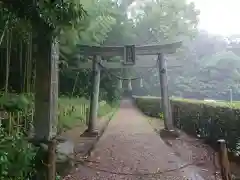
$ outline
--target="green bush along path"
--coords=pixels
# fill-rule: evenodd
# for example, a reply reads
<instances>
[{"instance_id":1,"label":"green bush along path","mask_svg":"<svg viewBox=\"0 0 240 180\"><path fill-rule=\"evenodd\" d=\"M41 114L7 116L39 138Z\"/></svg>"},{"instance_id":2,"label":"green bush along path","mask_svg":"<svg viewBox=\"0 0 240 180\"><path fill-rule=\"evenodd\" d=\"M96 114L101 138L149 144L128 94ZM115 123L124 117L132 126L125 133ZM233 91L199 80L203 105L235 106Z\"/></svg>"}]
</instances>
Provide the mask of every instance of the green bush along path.
<instances>
[{"instance_id":1,"label":"green bush along path","mask_svg":"<svg viewBox=\"0 0 240 180\"><path fill-rule=\"evenodd\" d=\"M235 102L232 104L225 102L210 103L198 100L176 99L172 99L171 103L174 123L177 128L181 129L187 133L196 137L199 137L203 139L213 147L216 147L217 140L221 139L225 139L230 152L235 155L239 153L239 143L240 131L238 128L240 125L239 117L240 113L239 103ZM158 117L161 110L159 100L158 98L142 98L140 97L135 100L136 104L141 111L146 114L151 116Z\"/></svg>"}]
</instances>

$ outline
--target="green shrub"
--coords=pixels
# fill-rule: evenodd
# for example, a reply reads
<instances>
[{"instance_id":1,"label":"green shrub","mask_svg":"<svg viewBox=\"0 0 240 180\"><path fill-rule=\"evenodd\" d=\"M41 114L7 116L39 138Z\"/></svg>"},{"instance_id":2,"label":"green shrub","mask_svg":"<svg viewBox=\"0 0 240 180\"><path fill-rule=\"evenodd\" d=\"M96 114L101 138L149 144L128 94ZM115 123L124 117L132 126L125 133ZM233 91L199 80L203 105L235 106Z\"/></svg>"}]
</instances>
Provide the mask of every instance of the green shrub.
<instances>
[{"instance_id":1,"label":"green shrub","mask_svg":"<svg viewBox=\"0 0 240 180\"><path fill-rule=\"evenodd\" d=\"M159 113L162 112L160 98L158 97L149 97L145 96L143 97L134 97L135 104L137 105L137 106L144 114L155 117L159 117ZM179 102L184 103L198 104L203 104L211 106L235 108L236 109L240 107L236 105L239 104L235 102L232 104L224 102L215 103L211 103L203 101L190 99L171 99L171 104L175 104Z\"/></svg>"},{"instance_id":2,"label":"green shrub","mask_svg":"<svg viewBox=\"0 0 240 180\"><path fill-rule=\"evenodd\" d=\"M32 100L29 96L23 94L17 95L19 94L13 94L7 93L9 94L2 94L0 97L0 107L5 110L8 111L12 112L13 111L23 111L29 108L30 108Z\"/></svg>"},{"instance_id":3,"label":"green shrub","mask_svg":"<svg viewBox=\"0 0 240 180\"><path fill-rule=\"evenodd\" d=\"M28 180L34 172L34 169L33 160L36 154L37 149L28 143L27 141L23 140L23 135L19 134L16 134L9 136L3 132L1 128L0 131L0 147L1 145L0 152L0 179L13 180Z\"/></svg>"},{"instance_id":4,"label":"green shrub","mask_svg":"<svg viewBox=\"0 0 240 180\"><path fill-rule=\"evenodd\" d=\"M138 97L140 98L135 98L135 103L138 108L145 114L149 116L159 118L159 113L161 113L162 112L160 102L160 98L142 98Z\"/></svg>"},{"instance_id":5,"label":"green shrub","mask_svg":"<svg viewBox=\"0 0 240 180\"><path fill-rule=\"evenodd\" d=\"M212 145L216 145L217 140L221 139L225 139L227 143L228 147L231 152L238 152L238 144L240 136L240 130L237 128L240 127L240 109L236 109L228 107L218 106L211 105L203 103L194 103L183 101L172 101L173 118L174 120L175 126L194 136L202 138Z\"/></svg>"},{"instance_id":6,"label":"green shrub","mask_svg":"<svg viewBox=\"0 0 240 180\"><path fill-rule=\"evenodd\" d=\"M231 106L228 104L225 105L221 104L210 104L202 101L182 100L171 100L171 104L173 116L174 123L176 127L183 130L189 134L199 138L199 137L205 140L212 145L216 145L217 140L221 139L225 139L227 143L228 147L230 151L236 153L239 149L238 145L240 137L240 109L237 108L237 106ZM163 111L161 111L160 103L160 99L156 98L136 98L135 101L138 108L145 114L156 117L160 115L156 115Z\"/></svg>"}]
</instances>

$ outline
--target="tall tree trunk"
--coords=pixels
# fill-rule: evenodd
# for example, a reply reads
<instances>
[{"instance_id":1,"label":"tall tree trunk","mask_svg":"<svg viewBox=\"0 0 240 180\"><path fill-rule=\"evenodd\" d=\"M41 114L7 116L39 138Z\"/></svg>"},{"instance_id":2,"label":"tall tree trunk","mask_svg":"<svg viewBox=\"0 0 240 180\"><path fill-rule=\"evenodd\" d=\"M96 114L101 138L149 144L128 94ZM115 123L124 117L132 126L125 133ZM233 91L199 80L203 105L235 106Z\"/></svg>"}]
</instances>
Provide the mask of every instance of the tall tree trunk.
<instances>
[{"instance_id":1,"label":"tall tree trunk","mask_svg":"<svg viewBox=\"0 0 240 180\"><path fill-rule=\"evenodd\" d=\"M19 58L20 64L19 68L21 83L21 91L23 91L23 81L24 83L23 76L23 42L24 41L20 40L20 45L19 50L20 48L19 53Z\"/></svg>"},{"instance_id":2,"label":"tall tree trunk","mask_svg":"<svg viewBox=\"0 0 240 180\"><path fill-rule=\"evenodd\" d=\"M29 92L33 92L33 88L34 90L33 85L34 73L33 64L32 49L32 43L33 45L32 40L33 40L32 36L32 32L30 32L29 37L29 48L28 46L29 54Z\"/></svg>"},{"instance_id":3,"label":"tall tree trunk","mask_svg":"<svg viewBox=\"0 0 240 180\"><path fill-rule=\"evenodd\" d=\"M29 40L28 40L26 52L26 85L25 83L26 87L26 92L29 93L29 77L30 71L29 73L30 69L30 65L28 64L30 64L29 59Z\"/></svg>"},{"instance_id":4,"label":"tall tree trunk","mask_svg":"<svg viewBox=\"0 0 240 180\"><path fill-rule=\"evenodd\" d=\"M5 86L5 93L8 93L9 83L10 65L11 49L11 41L12 37L11 39L12 34L10 33L12 33L11 30L7 30L7 46L6 61L6 71Z\"/></svg>"},{"instance_id":5,"label":"tall tree trunk","mask_svg":"<svg viewBox=\"0 0 240 180\"><path fill-rule=\"evenodd\" d=\"M8 24L9 20L7 20L2 34L0 40L0 46L2 44L6 31L9 31L7 30L8 28Z\"/></svg>"},{"instance_id":6,"label":"tall tree trunk","mask_svg":"<svg viewBox=\"0 0 240 180\"><path fill-rule=\"evenodd\" d=\"M23 85L23 92L27 92L26 88L27 80L27 58L28 60L27 56L28 58L27 54L28 56L27 51L27 43L24 49L25 53L24 51L24 70Z\"/></svg>"},{"instance_id":7,"label":"tall tree trunk","mask_svg":"<svg viewBox=\"0 0 240 180\"><path fill-rule=\"evenodd\" d=\"M31 92L31 85L32 69L32 35L33 34L29 33L28 42L26 45L25 57L25 61L24 76L24 92L29 93Z\"/></svg>"},{"instance_id":8,"label":"tall tree trunk","mask_svg":"<svg viewBox=\"0 0 240 180\"><path fill-rule=\"evenodd\" d=\"M45 30L46 34L42 32L37 36L36 40L38 44L38 48L36 56L36 80L35 103L34 128L35 132L35 136L34 136L37 141L41 141L45 142L50 140L56 136L57 130L57 118L58 118L57 114L58 100L57 102L58 96L58 69L59 51L59 47L57 39L52 37L52 32L46 32ZM40 165L42 166L37 168L37 175L36 180L46 179L48 170L48 166ZM43 155L40 157L47 157L47 153L41 149L39 149L38 154ZM37 158L36 159L36 164L43 164ZM47 164L51 164L48 161Z\"/></svg>"},{"instance_id":9,"label":"tall tree trunk","mask_svg":"<svg viewBox=\"0 0 240 180\"><path fill-rule=\"evenodd\" d=\"M32 63L31 60L31 51L30 53L31 49L31 33L29 33L29 36L27 48L26 54L27 52L27 68L26 83L26 87L27 93L30 93L31 91L31 87L30 89L31 85L31 72L32 74L31 63Z\"/></svg>"}]
</instances>

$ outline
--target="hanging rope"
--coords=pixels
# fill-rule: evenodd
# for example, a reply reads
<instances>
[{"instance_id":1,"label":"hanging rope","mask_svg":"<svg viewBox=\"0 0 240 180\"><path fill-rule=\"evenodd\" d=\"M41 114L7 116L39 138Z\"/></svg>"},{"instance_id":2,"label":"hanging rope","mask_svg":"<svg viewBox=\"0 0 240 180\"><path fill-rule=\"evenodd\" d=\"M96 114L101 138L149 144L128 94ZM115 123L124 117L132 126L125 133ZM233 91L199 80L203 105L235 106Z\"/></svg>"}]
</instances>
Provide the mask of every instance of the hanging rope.
<instances>
[{"instance_id":1,"label":"hanging rope","mask_svg":"<svg viewBox=\"0 0 240 180\"><path fill-rule=\"evenodd\" d=\"M140 85L143 89L143 84L142 79L143 81L143 75L137 77L127 78L122 77L115 74L109 71L109 69L105 67L99 62L100 63L98 63L102 70L103 70L109 75L114 77L119 80L119 88L122 89L122 82L123 80L127 80L128 82L128 88L131 92L132 90L132 85L131 81L134 80L140 79L141 81L140 83L142 84ZM147 73L151 71L157 67L158 63L158 61L156 61L156 64L148 69L146 72Z\"/></svg>"},{"instance_id":2,"label":"hanging rope","mask_svg":"<svg viewBox=\"0 0 240 180\"><path fill-rule=\"evenodd\" d=\"M104 67L100 62L99 65L104 71L112 76L113 76L118 79L121 80L135 80L143 78L140 76L138 77L126 78L113 74L115 73L110 72L108 68ZM149 68L147 72L149 72L153 70L155 67L156 69L157 63L157 61L156 64L152 67Z\"/></svg>"},{"instance_id":3,"label":"hanging rope","mask_svg":"<svg viewBox=\"0 0 240 180\"><path fill-rule=\"evenodd\" d=\"M4 29L1 36L0 41L0 46L2 44L4 36L5 36L6 31L8 28L10 15L9 15L5 24Z\"/></svg>"},{"instance_id":4,"label":"hanging rope","mask_svg":"<svg viewBox=\"0 0 240 180\"><path fill-rule=\"evenodd\" d=\"M132 90L132 86L130 78L128 81L128 89L131 90Z\"/></svg>"},{"instance_id":5,"label":"hanging rope","mask_svg":"<svg viewBox=\"0 0 240 180\"><path fill-rule=\"evenodd\" d=\"M142 86L143 90L144 88L148 94L152 94L151 93L147 87L150 87L146 81L144 79L144 78L141 79L142 83L142 85L143 85L145 81L145 86ZM141 74L143 73L138 72L135 70L134 70L136 73ZM142 76L143 76L143 75L142 74Z\"/></svg>"},{"instance_id":6,"label":"hanging rope","mask_svg":"<svg viewBox=\"0 0 240 180\"><path fill-rule=\"evenodd\" d=\"M122 89L122 80L120 78L119 83L119 88Z\"/></svg>"},{"instance_id":7,"label":"hanging rope","mask_svg":"<svg viewBox=\"0 0 240 180\"><path fill-rule=\"evenodd\" d=\"M143 79L141 77L140 82L140 87L143 87Z\"/></svg>"}]
</instances>

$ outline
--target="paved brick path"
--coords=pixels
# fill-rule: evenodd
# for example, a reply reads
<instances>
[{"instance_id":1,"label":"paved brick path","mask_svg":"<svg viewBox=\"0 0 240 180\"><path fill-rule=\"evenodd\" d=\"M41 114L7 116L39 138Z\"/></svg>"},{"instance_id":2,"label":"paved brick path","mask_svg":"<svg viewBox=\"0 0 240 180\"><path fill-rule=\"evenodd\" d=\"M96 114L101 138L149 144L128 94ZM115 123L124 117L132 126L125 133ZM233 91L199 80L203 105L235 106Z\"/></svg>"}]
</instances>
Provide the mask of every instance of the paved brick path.
<instances>
[{"instance_id":1,"label":"paved brick path","mask_svg":"<svg viewBox=\"0 0 240 180\"><path fill-rule=\"evenodd\" d=\"M153 130L143 115L136 110L131 104L130 101L124 100L121 104L121 108L110 123L105 132L97 144L89 160L93 161L93 163L88 163L87 166L81 166L72 173L69 179L76 180L127 180L155 180L159 179L170 180L184 180L182 179L204 180L197 174L196 174L193 167L188 167L181 169L177 168L186 164L178 157L172 151L160 138ZM160 173L151 175L148 173L155 173L169 170L170 169L179 169L177 170L161 174ZM113 173L106 172L108 171ZM128 175L133 174L135 175Z\"/></svg>"}]
</instances>

